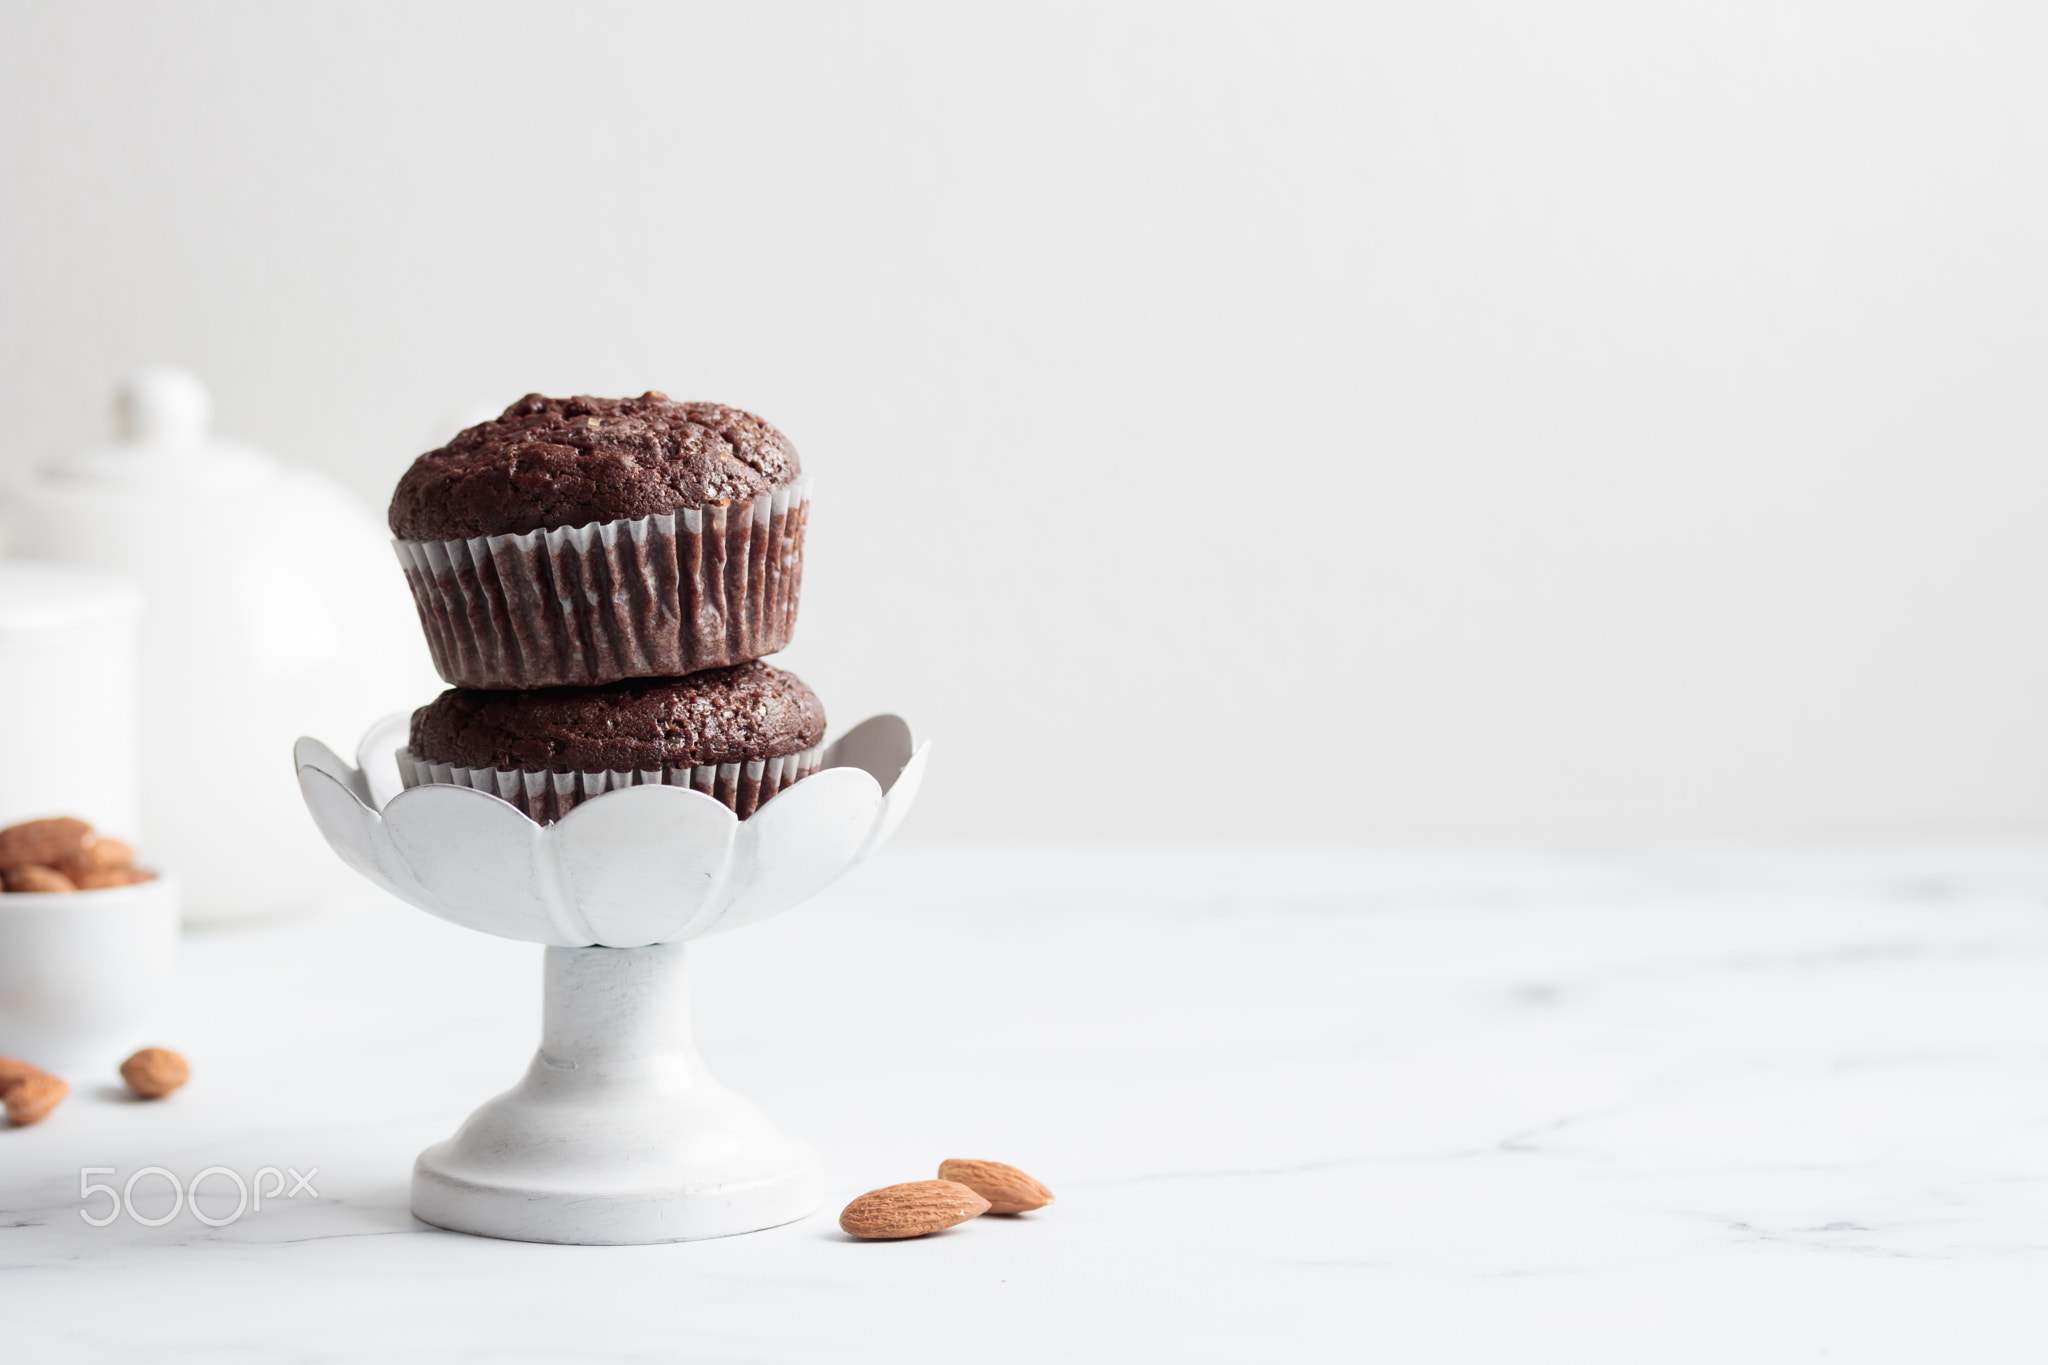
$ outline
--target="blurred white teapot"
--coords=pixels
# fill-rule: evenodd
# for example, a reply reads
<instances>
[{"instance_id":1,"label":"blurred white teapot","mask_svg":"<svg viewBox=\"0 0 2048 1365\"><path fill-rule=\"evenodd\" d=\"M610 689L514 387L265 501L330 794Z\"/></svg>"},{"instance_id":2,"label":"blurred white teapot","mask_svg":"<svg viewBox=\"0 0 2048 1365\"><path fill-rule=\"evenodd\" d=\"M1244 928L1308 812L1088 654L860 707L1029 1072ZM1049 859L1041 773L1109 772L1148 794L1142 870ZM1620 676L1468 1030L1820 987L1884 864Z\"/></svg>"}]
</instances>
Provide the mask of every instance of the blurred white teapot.
<instances>
[{"instance_id":1,"label":"blurred white teapot","mask_svg":"<svg viewBox=\"0 0 2048 1365\"><path fill-rule=\"evenodd\" d=\"M328 886L332 861L300 810L289 750L300 733L356 733L382 714L420 704L439 690L383 526L355 499L325 478L287 468L249 447L208 436L209 395L197 379L179 370L151 369L133 376L118 393L116 441L49 465L5 499L6 549L11 557L90 564L121 570L143 585L148 596L142 642L142 838L155 861L180 872L188 920L218 920L287 911L311 901Z\"/></svg>"}]
</instances>

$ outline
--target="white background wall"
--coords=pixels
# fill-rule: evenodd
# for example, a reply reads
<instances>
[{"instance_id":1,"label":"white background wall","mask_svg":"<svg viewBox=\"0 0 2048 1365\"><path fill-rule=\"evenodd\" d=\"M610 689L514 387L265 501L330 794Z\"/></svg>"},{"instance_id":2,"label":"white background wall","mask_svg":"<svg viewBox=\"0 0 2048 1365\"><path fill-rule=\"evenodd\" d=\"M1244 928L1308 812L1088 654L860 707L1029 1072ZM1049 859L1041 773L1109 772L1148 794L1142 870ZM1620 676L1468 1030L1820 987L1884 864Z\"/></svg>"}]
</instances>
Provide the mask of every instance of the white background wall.
<instances>
[{"instance_id":1,"label":"white background wall","mask_svg":"<svg viewBox=\"0 0 2048 1365\"><path fill-rule=\"evenodd\" d=\"M96 439L111 379L141 361L179 361L211 380L221 427L335 474L380 504L401 468L466 408L537 390L713 397L759 410L790 432L820 482L797 666L841 719L897 706L945 744L916 827L925 834L1202 838L1243 828L1324 835L1589 835L2038 829L2048 818L2048 556L2041 374L2048 359L2048 10L2018 4L1328 5L156 4L0 4L0 470Z\"/></svg>"}]
</instances>

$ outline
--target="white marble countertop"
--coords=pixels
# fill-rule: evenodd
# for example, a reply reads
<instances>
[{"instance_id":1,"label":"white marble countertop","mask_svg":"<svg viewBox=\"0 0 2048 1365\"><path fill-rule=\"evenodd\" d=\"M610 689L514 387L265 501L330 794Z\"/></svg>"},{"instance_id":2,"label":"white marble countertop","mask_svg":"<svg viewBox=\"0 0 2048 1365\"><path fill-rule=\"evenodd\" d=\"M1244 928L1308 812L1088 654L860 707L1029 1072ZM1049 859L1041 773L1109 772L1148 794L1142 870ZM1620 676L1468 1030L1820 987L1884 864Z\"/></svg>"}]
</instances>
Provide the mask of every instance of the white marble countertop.
<instances>
[{"instance_id":1,"label":"white marble countertop","mask_svg":"<svg viewBox=\"0 0 2048 1365\"><path fill-rule=\"evenodd\" d=\"M160 1106L87 1082L42 1126L0 1132L0 1311L9 1361L1082 1360L2040 1361L2048 1342L2048 847L2004 845L1785 852L1626 850L1606 854L1388 849L1157 853L893 850L806 908L692 949L699 1044L715 1070L824 1153L830 1204L800 1224L728 1240L638 1248L568 1248L471 1239L414 1223L405 1208L411 1158L522 1071L537 1035L540 948L483 938L366 894L309 921L188 936L178 1002L162 1038L194 1060L195 1082ZM837 1233L837 1208L863 1189L926 1176L951 1154L1011 1160L1053 1185L1060 1203L1022 1220L981 1220L916 1243L860 1244ZM185 1210L159 1228L82 1221L79 1168L155 1166L188 1178L207 1167L315 1169L313 1188L215 1230Z\"/></svg>"}]
</instances>

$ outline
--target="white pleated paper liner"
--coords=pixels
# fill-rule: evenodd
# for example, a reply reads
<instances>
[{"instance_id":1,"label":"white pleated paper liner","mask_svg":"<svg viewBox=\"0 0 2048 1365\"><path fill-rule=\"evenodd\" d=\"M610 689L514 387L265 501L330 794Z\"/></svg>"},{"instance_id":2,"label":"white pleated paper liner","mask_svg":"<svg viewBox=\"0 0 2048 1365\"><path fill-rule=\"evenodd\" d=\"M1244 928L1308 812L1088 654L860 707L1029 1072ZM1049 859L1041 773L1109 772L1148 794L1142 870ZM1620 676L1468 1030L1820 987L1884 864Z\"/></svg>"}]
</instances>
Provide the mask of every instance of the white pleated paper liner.
<instances>
[{"instance_id":1,"label":"white pleated paper liner","mask_svg":"<svg viewBox=\"0 0 2048 1365\"><path fill-rule=\"evenodd\" d=\"M673 677L757 659L788 645L797 612L810 480L801 479L747 501L626 520L469 539L393 542L413 593L437 672L455 686L496 690L599 685L634 677Z\"/></svg>"},{"instance_id":2,"label":"white pleated paper liner","mask_svg":"<svg viewBox=\"0 0 2048 1365\"><path fill-rule=\"evenodd\" d=\"M643 785L685 786L712 796L744 819L777 793L819 770L825 746L821 745L784 757L716 765L674 766L651 770L551 773L437 764L415 758L409 748L397 749L395 756L404 789L433 783L467 786L501 797L541 824L550 824L584 801L608 791Z\"/></svg>"}]
</instances>

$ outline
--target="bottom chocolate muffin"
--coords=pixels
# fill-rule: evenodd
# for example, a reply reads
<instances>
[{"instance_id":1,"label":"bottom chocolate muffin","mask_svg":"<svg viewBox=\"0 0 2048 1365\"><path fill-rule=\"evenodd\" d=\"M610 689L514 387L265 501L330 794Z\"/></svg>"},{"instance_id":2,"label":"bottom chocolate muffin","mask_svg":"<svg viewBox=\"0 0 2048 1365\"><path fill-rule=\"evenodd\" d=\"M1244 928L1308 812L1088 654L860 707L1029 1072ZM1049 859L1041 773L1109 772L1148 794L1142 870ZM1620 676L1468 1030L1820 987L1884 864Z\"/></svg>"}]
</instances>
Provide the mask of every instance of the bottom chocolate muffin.
<instances>
[{"instance_id":1,"label":"bottom chocolate muffin","mask_svg":"<svg viewBox=\"0 0 2048 1365\"><path fill-rule=\"evenodd\" d=\"M686 786L713 796L744 819L782 789L818 770L827 720L815 694L793 674L755 662L670 679L633 679L600 687L510 691L451 689L412 715L409 747L397 752L401 777L406 788L428 783L465 785L500 796L539 822L549 824L586 799L620 787L659 784Z\"/></svg>"}]
</instances>

